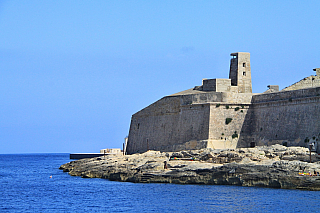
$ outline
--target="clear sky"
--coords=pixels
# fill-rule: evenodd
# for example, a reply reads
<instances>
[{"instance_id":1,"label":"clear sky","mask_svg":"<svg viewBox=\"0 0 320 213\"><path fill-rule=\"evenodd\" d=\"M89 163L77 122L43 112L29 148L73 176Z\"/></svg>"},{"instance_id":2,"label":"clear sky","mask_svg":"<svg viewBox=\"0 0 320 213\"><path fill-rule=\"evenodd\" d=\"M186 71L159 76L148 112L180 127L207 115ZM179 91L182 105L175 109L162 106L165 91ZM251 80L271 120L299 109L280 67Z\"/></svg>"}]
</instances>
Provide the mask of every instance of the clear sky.
<instances>
[{"instance_id":1,"label":"clear sky","mask_svg":"<svg viewBox=\"0 0 320 213\"><path fill-rule=\"evenodd\" d=\"M188 89L201 84L202 78L228 78L230 53L235 52L250 52L252 74L253 92L264 92L269 84L279 85L281 89L315 73L311 70L320 66L320 45L319 41L320 29L320 1L274 0L230 1L177 1L173 0L149 1L106 1L27 0L29 1L0 0L0 153L14 153L97 152L104 148L120 148L129 130L131 115L164 96Z\"/></svg>"}]
</instances>

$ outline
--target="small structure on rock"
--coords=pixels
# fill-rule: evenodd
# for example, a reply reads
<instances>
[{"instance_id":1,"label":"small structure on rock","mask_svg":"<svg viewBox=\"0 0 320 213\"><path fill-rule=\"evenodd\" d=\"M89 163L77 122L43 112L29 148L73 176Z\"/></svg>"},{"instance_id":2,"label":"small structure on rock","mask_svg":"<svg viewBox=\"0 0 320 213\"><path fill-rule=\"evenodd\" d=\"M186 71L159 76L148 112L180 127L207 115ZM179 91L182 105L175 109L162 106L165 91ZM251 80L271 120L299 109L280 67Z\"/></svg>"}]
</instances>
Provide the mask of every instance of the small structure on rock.
<instances>
[{"instance_id":1,"label":"small structure on rock","mask_svg":"<svg viewBox=\"0 0 320 213\"><path fill-rule=\"evenodd\" d=\"M117 148L110 148L106 149L102 149L101 148L100 153L111 154L121 154L122 150L121 152L121 149Z\"/></svg>"}]
</instances>

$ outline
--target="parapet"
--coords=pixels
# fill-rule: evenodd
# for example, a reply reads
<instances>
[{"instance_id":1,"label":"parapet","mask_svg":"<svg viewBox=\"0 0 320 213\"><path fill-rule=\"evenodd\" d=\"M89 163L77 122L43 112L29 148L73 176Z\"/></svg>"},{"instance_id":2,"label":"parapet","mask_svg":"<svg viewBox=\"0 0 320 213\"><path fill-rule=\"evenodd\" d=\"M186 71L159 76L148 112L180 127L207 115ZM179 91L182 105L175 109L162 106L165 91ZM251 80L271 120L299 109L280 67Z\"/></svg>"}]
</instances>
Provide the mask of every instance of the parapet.
<instances>
[{"instance_id":1,"label":"parapet","mask_svg":"<svg viewBox=\"0 0 320 213\"><path fill-rule=\"evenodd\" d=\"M231 84L231 79L203 79L202 82L202 90L205 91L225 92L230 92Z\"/></svg>"},{"instance_id":2,"label":"parapet","mask_svg":"<svg viewBox=\"0 0 320 213\"><path fill-rule=\"evenodd\" d=\"M320 76L320 68L316 68L312 70L315 71L316 71L316 75L319 76Z\"/></svg>"},{"instance_id":3,"label":"parapet","mask_svg":"<svg viewBox=\"0 0 320 213\"><path fill-rule=\"evenodd\" d=\"M267 87L274 92L278 92L279 90L279 85L268 85Z\"/></svg>"}]
</instances>

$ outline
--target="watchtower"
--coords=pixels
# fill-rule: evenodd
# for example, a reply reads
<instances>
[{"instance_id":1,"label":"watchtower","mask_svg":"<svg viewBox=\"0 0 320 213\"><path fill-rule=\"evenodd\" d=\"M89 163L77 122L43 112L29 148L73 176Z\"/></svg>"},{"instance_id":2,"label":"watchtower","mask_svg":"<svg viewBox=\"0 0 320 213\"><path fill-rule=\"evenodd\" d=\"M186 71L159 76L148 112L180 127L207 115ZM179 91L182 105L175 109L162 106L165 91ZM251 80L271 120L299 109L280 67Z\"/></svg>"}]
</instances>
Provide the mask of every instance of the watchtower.
<instances>
[{"instance_id":1,"label":"watchtower","mask_svg":"<svg viewBox=\"0 0 320 213\"><path fill-rule=\"evenodd\" d=\"M229 79L231 79L231 86L237 86L238 92L239 93L252 93L251 71L250 60L250 53L242 52L238 52L236 53L231 53L230 55L232 56L230 64L230 68Z\"/></svg>"}]
</instances>

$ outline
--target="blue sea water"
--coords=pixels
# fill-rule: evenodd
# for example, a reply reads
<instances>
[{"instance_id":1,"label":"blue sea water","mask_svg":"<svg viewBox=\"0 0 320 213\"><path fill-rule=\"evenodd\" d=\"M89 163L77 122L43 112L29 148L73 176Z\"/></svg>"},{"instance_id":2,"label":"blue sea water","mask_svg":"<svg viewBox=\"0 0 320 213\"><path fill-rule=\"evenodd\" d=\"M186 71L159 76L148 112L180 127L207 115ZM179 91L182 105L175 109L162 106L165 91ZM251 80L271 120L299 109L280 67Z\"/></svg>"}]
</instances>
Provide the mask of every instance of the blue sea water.
<instances>
[{"instance_id":1,"label":"blue sea water","mask_svg":"<svg viewBox=\"0 0 320 213\"><path fill-rule=\"evenodd\" d=\"M310 191L273 189L250 187L203 185L150 184L118 182L101 179L87 179L70 176L57 168L61 165L70 161L68 154L1 154L0 159L0 212L7 212L292 212L319 211L320 192Z\"/></svg>"}]
</instances>

